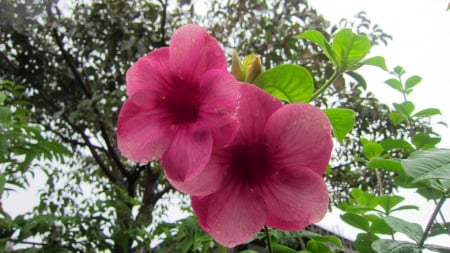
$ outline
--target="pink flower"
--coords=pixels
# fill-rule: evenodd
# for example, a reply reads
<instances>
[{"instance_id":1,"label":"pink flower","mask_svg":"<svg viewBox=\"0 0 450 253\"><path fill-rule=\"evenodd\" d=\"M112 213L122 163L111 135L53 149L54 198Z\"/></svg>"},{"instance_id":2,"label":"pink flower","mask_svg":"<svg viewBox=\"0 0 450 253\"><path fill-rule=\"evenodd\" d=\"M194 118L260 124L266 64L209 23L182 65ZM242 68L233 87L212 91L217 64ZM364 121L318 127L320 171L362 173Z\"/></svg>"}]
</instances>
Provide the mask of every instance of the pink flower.
<instances>
[{"instance_id":1,"label":"pink flower","mask_svg":"<svg viewBox=\"0 0 450 253\"><path fill-rule=\"evenodd\" d=\"M239 96L239 89L235 79L227 70L226 58L217 41L202 28L193 24L188 24L178 29L171 38L170 46L158 49L139 59L128 71L126 77L128 99L124 103L119 116L117 133L118 145L123 155L136 162L147 162L156 158L160 158L167 177L174 180L184 181L194 177L202 171L209 160L213 147L222 147L231 141L239 129L239 122L236 116Z\"/></svg>"},{"instance_id":2,"label":"pink flower","mask_svg":"<svg viewBox=\"0 0 450 253\"><path fill-rule=\"evenodd\" d=\"M210 161L203 172L191 180L184 182L171 182L175 187L191 195L192 206L202 228L210 234L213 238L224 246L231 247L251 239L265 224L271 227L286 230L298 230L318 221L325 215L328 205L328 191L322 176L329 161L332 148L331 127L328 119L322 111L311 105L300 103L285 105L255 86L241 84L241 98L239 111L240 129L234 140L228 147L214 150Z\"/></svg>"}]
</instances>

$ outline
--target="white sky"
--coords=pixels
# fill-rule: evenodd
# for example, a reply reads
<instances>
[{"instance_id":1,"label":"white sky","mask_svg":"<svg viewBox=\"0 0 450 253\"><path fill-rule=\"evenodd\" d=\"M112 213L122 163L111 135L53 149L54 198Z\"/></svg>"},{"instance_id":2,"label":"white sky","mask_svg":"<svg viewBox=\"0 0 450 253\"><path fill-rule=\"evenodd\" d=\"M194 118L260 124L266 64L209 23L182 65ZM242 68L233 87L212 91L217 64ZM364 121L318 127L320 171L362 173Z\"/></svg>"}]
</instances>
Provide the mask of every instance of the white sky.
<instances>
[{"instance_id":1,"label":"white sky","mask_svg":"<svg viewBox=\"0 0 450 253\"><path fill-rule=\"evenodd\" d=\"M403 66L406 70L408 75L418 75L423 78L422 83L416 87L410 98L416 105L417 110L432 107L440 108L444 115L438 119L450 125L450 110L447 87L450 83L450 70L448 62L450 55L450 11L447 11L448 0L398 0L394 1L382 0L310 0L310 5L316 8L325 18L333 23L337 23L342 18L350 19L361 10L365 10L369 19L380 26L384 31L394 37L387 47L380 46L373 49L371 55L379 55L384 56L390 69L397 65ZM386 79L391 78L388 74L374 67L366 66L360 71L368 82L369 89L374 92L381 101L388 103L402 101L402 96L383 83ZM19 191L2 200L5 210L14 216L30 210L37 202L37 191L44 182L35 182L28 191ZM421 206L421 212L402 212L402 218L425 225L426 221L433 209L434 205L423 200L410 191L402 191L401 195L407 196L407 204L413 204ZM358 231L342 223L335 212L324 219L320 224L352 239ZM443 138L441 147L450 148L450 131L443 127L436 128ZM444 245L450 247L450 240L448 236L435 237L426 242ZM443 213L448 216L446 221L450 220L450 206L448 202Z\"/></svg>"}]
</instances>

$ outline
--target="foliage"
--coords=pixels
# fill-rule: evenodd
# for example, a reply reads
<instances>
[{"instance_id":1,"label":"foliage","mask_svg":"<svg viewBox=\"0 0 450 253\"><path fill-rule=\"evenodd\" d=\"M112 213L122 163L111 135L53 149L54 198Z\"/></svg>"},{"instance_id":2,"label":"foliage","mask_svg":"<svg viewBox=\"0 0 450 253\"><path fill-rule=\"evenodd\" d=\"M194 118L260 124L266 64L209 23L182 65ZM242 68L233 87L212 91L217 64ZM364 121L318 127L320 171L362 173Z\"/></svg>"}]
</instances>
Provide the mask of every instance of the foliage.
<instances>
[{"instance_id":1,"label":"foliage","mask_svg":"<svg viewBox=\"0 0 450 253\"><path fill-rule=\"evenodd\" d=\"M0 77L14 82L3 82L0 94L1 158L0 194L10 190L12 186L27 187L27 178L38 168L48 177L40 198L40 203L32 212L12 218L2 211L0 225L0 245L24 245L24 252L151 252L153 240L164 233L159 251L172 247L189 252L209 249L217 245L197 227L192 217L172 224L157 222L167 208L158 201L173 196L158 161L147 164L134 164L120 157L115 144L115 126L120 105L125 98L125 74L130 64L151 50L166 45L171 32L182 24L194 21L204 25L225 47L226 53L236 50L244 54L254 53L261 57L262 73L254 82L285 101L311 101L325 109L333 125L333 132L339 143L327 179L331 192L331 201L346 210L346 220L367 232L358 236L355 247L364 247L362 252L400 247L437 249L420 241L416 244L378 240L378 234L392 234L391 229L419 239L417 225L386 219L392 212L416 207L400 206L401 196L376 196L390 192L397 186L417 188L419 193L429 199L440 200L448 197L448 182L441 177L445 173L446 161L441 155L448 151L431 149L441 140L429 126L429 117L440 114L437 107L416 111L413 103L406 98L420 82L420 76L410 76L403 82L404 69L398 67L393 70L394 78L386 83L405 95L405 101L390 107L380 103L366 88L365 80L355 71L363 65L373 65L385 68L381 57L366 57L371 45L385 43L390 37L360 13L356 22L342 22L351 29L332 27L333 35L326 32L327 22L302 0L288 1L212 1L204 17L196 16L196 6L189 1L168 2L164 0L154 1L75 1L66 8L54 1L5 0L0 3ZM273 240L279 252L289 252L290 248L301 249L305 252L326 252L326 242L340 246L336 239L297 232L279 235L275 232ZM435 223L423 231L421 240L429 230L431 236L448 232L448 222ZM420 158L428 155L440 158L442 166L424 163ZM305 245L290 245L286 240L308 238ZM408 169L409 164L418 164L427 170ZM281 75L293 80L282 79L273 87L271 83ZM298 73L306 79L294 78Z\"/></svg>"}]
</instances>

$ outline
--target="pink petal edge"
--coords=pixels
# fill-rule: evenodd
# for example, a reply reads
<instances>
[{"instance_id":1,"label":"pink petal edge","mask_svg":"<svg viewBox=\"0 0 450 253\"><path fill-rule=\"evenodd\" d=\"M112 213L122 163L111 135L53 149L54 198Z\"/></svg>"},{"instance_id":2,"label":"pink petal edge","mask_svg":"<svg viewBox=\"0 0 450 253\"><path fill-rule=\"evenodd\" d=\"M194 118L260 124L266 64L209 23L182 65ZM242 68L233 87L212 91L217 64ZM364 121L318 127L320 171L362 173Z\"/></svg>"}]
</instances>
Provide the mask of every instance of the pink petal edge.
<instances>
[{"instance_id":1,"label":"pink petal edge","mask_svg":"<svg viewBox=\"0 0 450 253\"><path fill-rule=\"evenodd\" d=\"M329 162L331 152L333 146L331 132L331 125L325 113L313 106L305 103L295 103L286 105L271 116L266 125L265 130L269 147L271 153L276 154L279 167L299 166L311 169L321 175L323 174Z\"/></svg>"},{"instance_id":2,"label":"pink petal edge","mask_svg":"<svg viewBox=\"0 0 450 253\"><path fill-rule=\"evenodd\" d=\"M180 79L193 83L198 83L201 76L203 74L208 70L216 69L227 71L226 58L222 49L217 41L203 28L194 24L187 24L177 29L173 35L170 42L170 51L169 62L172 73L179 75Z\"/></svg>"},{"instance_id":3,"label":"pink petal edge","mask_svg":"<svg viewBox=\"0 0 450 253\"><path fill-rule=\"evenodd\" d=\"M170 145L165 153L161 156L161 162L167 177L174 181L181 181L181 182L189 180L201 173L205 167L211 155L213 142L212 136L210 130L206 127L195 124L187 124L185 125L175 126L175 133Z\"/></svg>"},{"instance_id":4,"label":"pink petal edge","mask_svg":"<svg viewBox=\"0 0 450 253\"><path fill-rule=\"evenodd\" d=\"M193 209L198 219L200 226L214 238L219 243L227 247L232 247L245 242L253 238L263 226L266 218L267 212L266 205L259 195L249 189L241 187L237 187L231 184L226 184L227 186L219 192L203 197L191 197L191 201Z\"/></svg>"},{"instance_id":5,"label":"pink petal edge","mask_svg":"<svg viewBox=\"0 0 450 253\"><path fill-rule=\"evenodd\" d=\"M131 100L127 100L122 106L117 125L117 140L119 149L124 156L136 162L147 162L159 157L162 155L169 145L172 133L169 130L170 123L166 119L164 116L164 112L158 109L147 109L140 107L135 104Z\"/></svg>"},{"instance_id":6,"label":"pink petal edge","mask_svg":"<svg viewBox=\"0 0 450 253\"><path fill-rule=\"evenodd\" d=\"M297 230L302 229L309 225L319 221L325 216L329 203L327 186L321 176L310 170L299 168L293 168L280 171L272 176L270 183L260 186L257 190L265 200L268 208L268 216L266 222L267 226L285 230Z\"/></svg>"}]
</instances>

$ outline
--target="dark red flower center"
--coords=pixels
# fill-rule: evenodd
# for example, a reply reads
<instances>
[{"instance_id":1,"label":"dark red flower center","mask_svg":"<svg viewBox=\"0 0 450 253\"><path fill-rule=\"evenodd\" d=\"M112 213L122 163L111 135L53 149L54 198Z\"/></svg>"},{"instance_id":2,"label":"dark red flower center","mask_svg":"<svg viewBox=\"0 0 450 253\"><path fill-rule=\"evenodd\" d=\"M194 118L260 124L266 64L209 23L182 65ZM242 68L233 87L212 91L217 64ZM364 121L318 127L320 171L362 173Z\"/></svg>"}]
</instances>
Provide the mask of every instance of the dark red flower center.
<instances>
[{"instance_id":1,"label":"dark red flower center","mask_svg":"<svg viewBox=\"0 0 450 253\"><path fill-rule=\"evenodd\" d=\"M177 89L173 91L165 98L163 100L164 105L168 111L172 119L174 124L177 124L193 122L198 119L200 103L200 96L198 91L199 90L191 87L177 87Z\"/></svg>"},{"instance_id":2,"label":"dark red flower center","mask_svg":"<svg viewBox=\"0 0 450 253\"><path fill-rule=\"evenodd\" d=\"M249 145L242 145L233 147L231 168L230 169L231 176L235 179L252 187L265 180L272 171L272 165L267 152L266 146L261 144L251 144Z\"/></svg>"}]
</instances>

